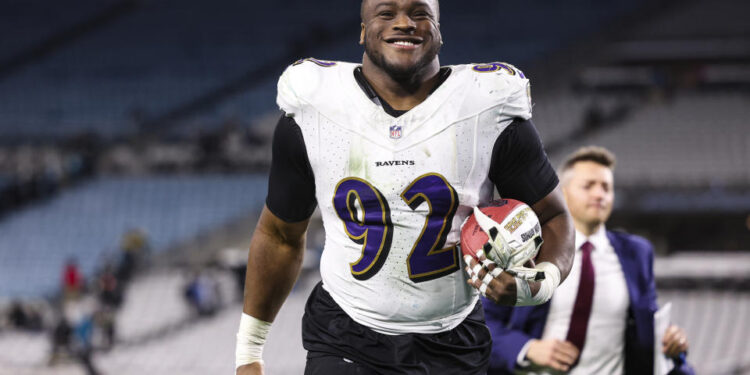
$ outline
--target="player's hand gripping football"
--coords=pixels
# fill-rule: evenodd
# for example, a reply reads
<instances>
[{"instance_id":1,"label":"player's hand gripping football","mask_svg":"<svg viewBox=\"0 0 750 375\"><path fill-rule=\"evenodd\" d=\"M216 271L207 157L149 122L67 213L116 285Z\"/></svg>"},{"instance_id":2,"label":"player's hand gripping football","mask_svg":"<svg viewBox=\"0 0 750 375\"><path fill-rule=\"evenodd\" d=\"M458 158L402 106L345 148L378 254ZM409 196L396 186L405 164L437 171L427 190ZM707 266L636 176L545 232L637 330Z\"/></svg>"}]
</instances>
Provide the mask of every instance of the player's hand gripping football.
<instances>
[{"instance_id":1,"label":"player's hand gripping football","mask_svg":"<svg viewBox=\"0 0 750 375\"><path fill-rule=\"evenodd\" d=\"M496 263L486 258L485 253L481 250L477 252L477 259L469 255L464 255L464 260L467 265L465 269L469 277L467 283L479 290L482 295L499 304L512 306L515 305L517 298L516 283L515 278L508 273L503 271Z\"/></svg>"},{"instance_id":2,"label":"player's hand gripping football","mask_svg":"<svg viewBox=\"0 0 750 375\"><path fill-rule=\"evenodd\" d=\"M536 217L528 206L520 202L506 200L504 204L489 208L491 217L478 208L474 208L474 214L467 221L469 228L462 228L462 249L465 255L466 271L469 277L468 283L478 289L481 294L497 303L505 305L515 305L517 301L517 285L516 278L527 281L532 293L536 293L539 288L538 280L544 279L544 271L535 268L532 260L536 255L542 242L540 226ZM482 246L478 246L475 240L477 227L485 234L486 241ZM481 248L473 251L472 246Z\"/></svg>"},{"instance_id":3,"label":"player's hand gripping football","mask_svg":"<svg viewBox=\"0 0 750 375\"><path fill-rule=\"evenodd\" d=\"M532 233L537 235L531 236L525 241L517 236L511 236L506 240L506 236L511 233L506 233L502 229L500 224L483 213L479 208L474 207L474 215L478 224L487 235L488 240L483 249L498 266L515 277L526 280L537 280L543 277L543 272L530 267L524 267L525 264L535 257L542 242L538 221L526 225L532 226Z\"/></svg>"}]
</instances>

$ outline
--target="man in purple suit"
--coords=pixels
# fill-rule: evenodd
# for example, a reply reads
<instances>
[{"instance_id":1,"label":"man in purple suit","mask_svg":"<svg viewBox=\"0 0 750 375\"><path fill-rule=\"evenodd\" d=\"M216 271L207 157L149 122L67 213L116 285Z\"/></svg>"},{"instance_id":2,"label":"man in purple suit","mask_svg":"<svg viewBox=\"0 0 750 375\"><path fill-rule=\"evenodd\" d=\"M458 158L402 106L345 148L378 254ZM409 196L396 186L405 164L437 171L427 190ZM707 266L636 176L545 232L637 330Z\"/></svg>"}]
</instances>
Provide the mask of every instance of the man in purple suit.
<instances>
[{"instance_id":1,"label":"man in purple suit","mask_svg":"<svg viewBox=\"0 0 750 375\"><path fill-rule=\"evenodd\" d=\"M528 373L533 374L561 373L582 374L653 374L654 350L659 350L674 361L674 368L669 374L692 374L693 370L685 360L688 344L684 331L676 326L670 326L665 333L661 348L654 348L654 313L658 310L653 270L653 249L648 241L638 236L606 230L605 224L611 213L614 197L613 172L616 158L607 150L600 147L584 147L569 156L561 170L561 185L576 228L576 252L574 264L568 279L558 287L550 301L542 305L516 308L497 305L488 300L483 301L487 320L493 339L490 374Z\"/></svg>"}]
</instances>

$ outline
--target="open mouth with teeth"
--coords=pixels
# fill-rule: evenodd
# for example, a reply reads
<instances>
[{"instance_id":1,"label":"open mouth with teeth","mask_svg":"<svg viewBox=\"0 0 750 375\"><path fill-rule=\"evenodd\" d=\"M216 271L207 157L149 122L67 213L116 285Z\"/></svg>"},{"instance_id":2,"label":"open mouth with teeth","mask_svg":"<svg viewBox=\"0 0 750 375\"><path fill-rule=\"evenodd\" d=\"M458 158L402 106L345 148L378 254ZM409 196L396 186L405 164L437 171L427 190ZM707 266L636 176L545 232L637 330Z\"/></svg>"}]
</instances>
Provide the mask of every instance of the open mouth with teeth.
<instances>
[{"instance_id":1,"label":"open mouth with teeth","mask_svg":"<svg viewBox=\"0 0 750 375\"><path fill-rule=\"evenodd\" d=\"M396 47L400 49L414 49L423 42L421 40L413 39L394 38L386 40L387 43Z\"/></svg>"}]
</instances>

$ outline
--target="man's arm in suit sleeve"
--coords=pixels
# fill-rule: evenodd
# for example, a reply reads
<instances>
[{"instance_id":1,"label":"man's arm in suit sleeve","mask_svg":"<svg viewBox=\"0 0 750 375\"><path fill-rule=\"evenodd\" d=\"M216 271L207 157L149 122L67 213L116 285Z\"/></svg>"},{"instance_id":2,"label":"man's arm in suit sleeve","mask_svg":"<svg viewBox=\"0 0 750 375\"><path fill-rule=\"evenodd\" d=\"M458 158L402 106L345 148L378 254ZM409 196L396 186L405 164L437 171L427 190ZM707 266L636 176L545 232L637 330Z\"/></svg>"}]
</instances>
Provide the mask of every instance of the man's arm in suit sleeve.
<instances>
[{"instance_id":1,"label":"man's arm in suit sleeve","mask_svg":"<svg viewBox=\"0 0 750 375\"><path fill-rule=\"evenodd\" d=\"M675 367L670 371L668 375L695 375L694 369L690 365L684 358L679 360L675 359L674 361Z\"/></svg>"},{"instance_id":2,"label":"man's arm in suit sleeve","mask_svg":"<svg viewBox=\"0 0 750 375\"><path fill-rule=\"evenodd\" d=\"M529 334L521 330L508 328L508 324L513 314L514 308L512 307L498 305L486 299L482 299L485 309L486 322L491 333L493 342L490 363L490 369L501 369L510 373L514 372L517 367L519 354L527 343L534 338ZM516 307L515 309L530 308L532 307Z\"/></svg>"}]
</instances>

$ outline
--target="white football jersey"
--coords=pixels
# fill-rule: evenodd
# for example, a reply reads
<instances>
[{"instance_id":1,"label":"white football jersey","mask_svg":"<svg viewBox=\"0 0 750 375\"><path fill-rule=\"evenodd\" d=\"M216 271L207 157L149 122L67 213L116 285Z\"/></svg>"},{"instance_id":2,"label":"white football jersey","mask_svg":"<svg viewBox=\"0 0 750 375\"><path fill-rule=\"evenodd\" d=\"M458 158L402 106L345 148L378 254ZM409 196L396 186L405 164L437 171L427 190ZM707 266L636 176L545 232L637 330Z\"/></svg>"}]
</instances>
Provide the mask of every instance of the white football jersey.
<instances>
[{"instance_id":1,"label":"white football jersey","mask_svg":"<svg viewBox=\"0 0 750 375\"><path fill-rule=\"evenodd\" d=\"M383 334L436 333L453 329L470 313L479 295L466 281L458 243L460 226L474 206L489 202L494 194L488 175L494 142L514 118L530 119L531 109L528 81L518 69L503 63L451 66L452 73L424 102L397 118L390 116L366 95L355 80L354 71L358 64L305 59L289 67L279 79L277 101L281 109L294 119L301 129L315 180L316 198L323 217L326 239L320 267L324 287L343 310L355 321Z\"/></svg>"}]
</instances>

